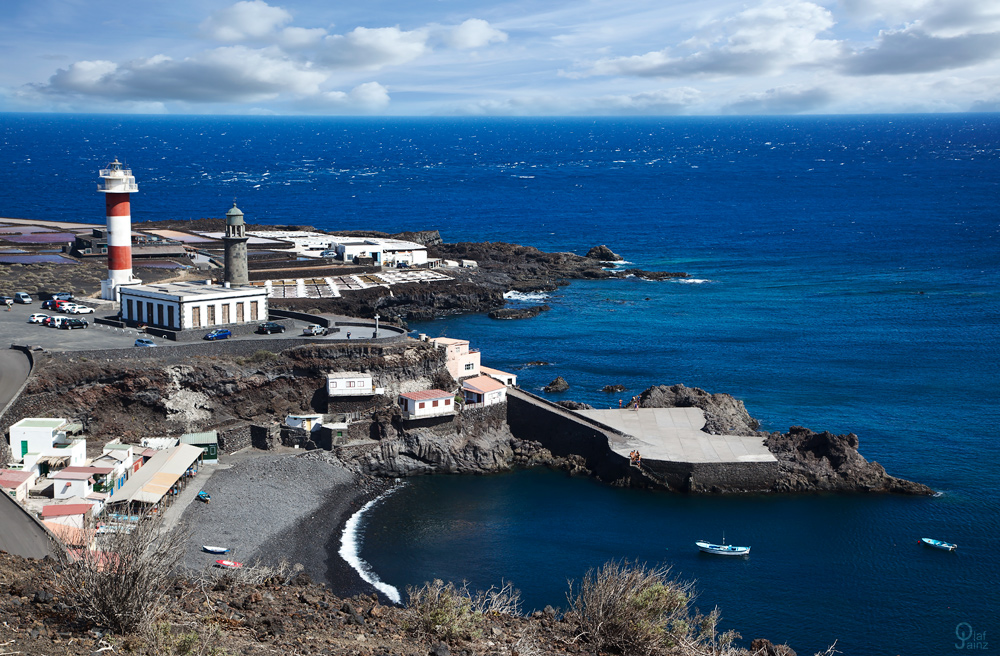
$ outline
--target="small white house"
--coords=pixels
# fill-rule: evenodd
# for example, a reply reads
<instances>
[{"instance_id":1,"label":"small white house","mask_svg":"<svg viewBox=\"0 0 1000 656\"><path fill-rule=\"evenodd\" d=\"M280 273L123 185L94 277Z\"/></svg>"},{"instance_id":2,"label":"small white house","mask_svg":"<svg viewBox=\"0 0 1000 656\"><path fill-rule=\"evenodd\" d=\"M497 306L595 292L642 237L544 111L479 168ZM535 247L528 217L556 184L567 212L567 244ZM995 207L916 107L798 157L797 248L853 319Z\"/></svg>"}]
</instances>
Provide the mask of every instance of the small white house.
<instances>
[{"instance_id":1,"label":"small white house","mask_svg":"<svg viewBox=\"0 0 1000 656\"><path fill-rule=\"evenodd\" d=\"M454 401L454 393L438 389L433 389L399 394L399 404L405 419L414 419L443 416L455 413Z\"/></svg>"},{"instance_id":2,"label":"small white house","mask_svg":"<svg viewBox=\"0 0 1000 656\"><path fill-rule=\"evenodd\" d=\"M82 471L68 471L63 470L55 474L50 477L53 482L53 498L58 500L76 497L84 498L93 493L93 489L95 481L91 473Z\"/></svg>"},{"instance_id":3,"label":"small white house","mask_svg":"<svg viewBox=\"0 0 1000 656\"><path fill-rule=\"evenodd\" d=\"M483 375L465 380L462 382L464 397L467 404L488 406L505 402L507 389L505 384L489 376Z\"/></svg>"},{"instance_id":4,"label":"small white house","mask_svg":"<svg viewBox=\"0 0 1000 656\"><path fill-rule=\"evenodd\" d=\"M0 469L0 492L6 493L19 501L23 502L27 499L30 488L35 482L35 476L32 471L28 471L8 469Z\"/></svg>"},{"instance_id":5,"label":"small white house","mask_svg":"<svg viewBox=\"0 0 1000 656\"><path fill-rule=\"evenodd\" d=\"M327 384L328 396L333 397L371 396L384 393L384 389L374 387L374 382L371 374L355 372L335 372L327 375Z\"/></svg>"},{"instance_id":6,"label":"small white house","mask_svg":"<svg viewBox=\"0 0 1000 656\"><path fill-rule=\"evenodd\" d=\"M84 464L86 459L86 440L68 437L66 429L71 425L64 418L26 418L10 426L10 444L13 461L22 463L22 469L32 471L37 475L46 475L51 468L60 469L66 466L79 466Z\"/></svg>"},{"instance_id":7,"label":"small white house","mask_svg":"<svg viewBox=\"0 0 1000 656\"><path fill-rule=\"evenodd\" d=\"M292 428L300 428L306 431L311 432L322 425L323 414L309 414L295 415L291 414L286 417L285 424Z\"/></svg>"},{"instance_id":8,"label":"small white house","mask_svg":"<svg viewBox=\"0 0 1000 656\"><path fill-rule=\"evenodd\" d=\"M517 383L517 376L514 374L506 372L482 365L480 368L480 372L484 375L488 376L497 380L509 387L516 387Z\"/></svg>"}]
</instances>

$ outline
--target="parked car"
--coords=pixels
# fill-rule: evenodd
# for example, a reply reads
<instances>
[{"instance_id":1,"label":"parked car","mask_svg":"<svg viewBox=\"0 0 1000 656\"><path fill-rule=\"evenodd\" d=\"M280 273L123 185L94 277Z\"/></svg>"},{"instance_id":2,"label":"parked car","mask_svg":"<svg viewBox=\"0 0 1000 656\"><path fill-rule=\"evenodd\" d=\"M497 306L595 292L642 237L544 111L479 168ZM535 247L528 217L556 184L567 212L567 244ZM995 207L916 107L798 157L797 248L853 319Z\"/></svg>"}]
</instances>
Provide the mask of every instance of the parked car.
<instances>
[{"instance_id":1,"label":"parked car","mask_svg":"<svg viewBox=\"0 0 1000 656\"><path fill-rule=\"evenodd\" d=\"M56 311L62 312L66 312L68 307L76 304L69 301L63 300L57 300L53 303Z\"/></svg>"},{"instance_id":2,"label":"parked car","mask_svg":"<svg viewBox=\"0 0 1000 656\"><path fill-rule=\"evenodd\" d=\"M51 300L55 301L56 300L62 300L69 301L73 300L73 295L69 292L58 292L51 294Z\"/></svg>"},{"instance_id":3,"label":"parked car","mask_svg":"<svg viewBox=\"0 0 1000 656\"><path fill-rule=\"evenodd\" d=\"M0 296L0 305L8 305L12 303L13 303L13 298L9 296Z\"/></svg>"},{"instance_id":4,"label":"parked car","mask_svg":"<svg viewBox=\"0 0 1000 656\"><path fill-rule=\"evenodd\" d=\"M334 249L329 249L321 252L320 257L327 258L337 258L337 251Z\"/></svg>"},{"instance_id":5,"label":"parked car","mask_svg":"<svg viewBox=\"0 0 1000 656\"><path fill-rule=\"evenodd\" d=\"M28 293L24 292L16 292L14 295L14 302L24 304L29 304L33 302L32 297Z\"/></svg>"},{"instance_id":6,"label":"parked car","mask_svg":"<svg viewBox=\"0 0 1000 656\"><path fill-rule=\"evenodd\" d=\"M35 313L30 315L27 322L34 324L41 324L50 316L43 313Z\"/></svg>"},{"instance_id":7,"label":"parked car","mask_svg":"<svg viewBox=\"0 0 1000 656\"><path fill-rule=\"evenodd\" d=\"M68 329L72 329L87 328L89 324L86 320L77 318L66 318L59 324L59 328Z\"/></svg>"},{"instance_id":8,"label":"parked car","mask_svg":"<svg viewBox=\"0 0 1000 656\"><path fill-rule=\"evenodd\" d=\"M226 329L214 329L205 335L204 339L211 341L224 339L228 339L232 334L230 330Z\"/></svg>"},{"instance_id":9,"label":"parked car","mask_svg":"<svg viewBox=\"0 0 1000 656\"><path fill-rule=\"evenodd\" d=\"M135 340L134 345L136 347L156 347L158 346L152 339L148 338L139 338Z\"/></svg>"},{"instance_id":10,"label":"parked car","mask_svg":"<svg viewBox=\"0 0 1000 656\"><path fill-rule=\"evenodd\" d=\"M269 321L258 325L256 332L263 334L281 333L285 332L286 328L284 325L274 322Z\"/></svg>"},{"instance_id":11,"label":"parked car","mask_svg":"<svg viewBox=\"0 0 1000 656\"><path fill-rule=\"evenodd\" d=\"M50 316L42 321L44 326L56 328L61 327L61 324L68 319L67 317L55 316Z\"/></svg>"},{"instance_id":12,"label":"parked car","mask_svg":"<svg viewBox=\"0 0 1000 656\"><path fill-rule=\"evenodd\" d=\"M52 310L56 309L56 302L53 298L42 302L41 307L43 309L48 309Z\"/></svg>"},{"instance_id":13,"label":"parked car","mask_svg":"<svg viewBox=\"0 0 1000 656\"><path fill-rule=\"evenodd\" d=\"M81 305L72 304L66 311L71 314L87 314L94 313L94 309L90 307Z\"/></svg>"},{"instance_id":14,"label":"parked car","mask_svg":"<svg viewBox=\"0 0 1000 656\"><path fill-rule=\"evenodd\" d=\"M310 336L324 336L328 334L328 328L317 324L313 324L306 326L303 330L303 335Z\"/></svg>"}]
</instances>

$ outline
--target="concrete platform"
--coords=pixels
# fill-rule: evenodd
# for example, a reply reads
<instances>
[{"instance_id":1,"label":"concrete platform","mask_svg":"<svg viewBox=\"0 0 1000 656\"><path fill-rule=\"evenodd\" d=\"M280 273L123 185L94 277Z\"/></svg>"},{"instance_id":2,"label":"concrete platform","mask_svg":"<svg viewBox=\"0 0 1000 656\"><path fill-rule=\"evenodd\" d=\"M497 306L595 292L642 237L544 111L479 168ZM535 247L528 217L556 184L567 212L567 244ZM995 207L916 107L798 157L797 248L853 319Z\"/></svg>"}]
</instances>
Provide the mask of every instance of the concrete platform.
<instances>
[{"instance_id":1,"label":"concrete platform","mask_svg":"<svg viewBox=\"0 0 1000 656\"><path fill-rule=\"evenodd\" d=\"M632 450L638 450L643 460L696 463L765 462L777 462L775 458L763 444L763 439L755 436L713 435L702 430L706 422L703 411L698 408L639 408L641 409L578 410L578 414L625 433L627 437L611 442L610 446L618 454L627 457Z\"/></svg>"}]
</instances>

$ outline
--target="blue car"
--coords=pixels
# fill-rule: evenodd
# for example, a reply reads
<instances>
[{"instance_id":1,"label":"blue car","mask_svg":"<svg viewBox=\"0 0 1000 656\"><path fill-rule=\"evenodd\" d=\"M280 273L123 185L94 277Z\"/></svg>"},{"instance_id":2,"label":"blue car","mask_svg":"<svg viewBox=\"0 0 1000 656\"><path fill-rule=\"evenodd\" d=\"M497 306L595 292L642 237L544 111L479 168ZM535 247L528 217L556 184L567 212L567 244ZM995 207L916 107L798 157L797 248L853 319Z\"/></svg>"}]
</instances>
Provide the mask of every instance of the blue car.
<instances>
[{"instance_id":1,"label":"blue car","mask_svg":"<svg viewBox=\"0 0 1000 656\"><path fill-rule=\"evenodd\" d=\"M205 335L204 339L212 341L215 340L225 339L230 338L232 334L230 330L226 329L215 329Z\"/></svg>"}]
</instances>

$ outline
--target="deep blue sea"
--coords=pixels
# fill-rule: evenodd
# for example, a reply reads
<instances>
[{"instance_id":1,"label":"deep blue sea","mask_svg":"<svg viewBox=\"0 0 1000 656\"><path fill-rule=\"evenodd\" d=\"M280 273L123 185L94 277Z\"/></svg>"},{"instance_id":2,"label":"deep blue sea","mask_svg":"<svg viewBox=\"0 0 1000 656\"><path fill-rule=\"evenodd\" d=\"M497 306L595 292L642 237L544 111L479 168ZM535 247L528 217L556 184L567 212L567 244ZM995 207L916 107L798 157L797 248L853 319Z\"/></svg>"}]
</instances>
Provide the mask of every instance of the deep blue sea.
<instances>
[{"instance_id":1,"label":"deep blue sea","mask_svg":"<svg viewBox=\"0 0 1000 656\"><path fill-rule=\"evenodd\" d=\"M0 114L0 216L104 222L103 200L96 191L97 169L116 156L130 163L140 188L132 203L133 220L222 217L235 197L250 221L341 229L439 229L446 241L509 241L580 254L603 243L639 268L690 272L689 282L577 281L544 297L553 310L529 321L497 322L476 314L414 325L420 332L470 339L488 365L518 372L522 387L537 390L561 374L572 386L562 397L608 407L619 399L599 391L605 384L624 383L629 397L651 385L680 383L735 395L772 431L796 425L859 434L862 453L896 475L924 482L943 493L937 499L884 496L796 496L694 497L612 488L542 470L484 477L433 477L410 481L359 518L360 555L380 580L399 589L437 577L485 588L508 579L521 589L527 609L566 605L567 580L619 557L672 565L678 577L697 580L701 609L721 608L723 628L792 645L799 653L813 653L833 643L846 654L940 656L983 646L1000 651L1000 560L994 547L1000 527L998 428L1000 424L1000 115L619 119L366 119L70 116ZM752 557L736 562L699 555L692 542L723 537L753 547ZM955 554L921 548L919 537L935 537L960 544ZM521 368L535 359L551 365Z\"/></svg>"}]
</instances>

